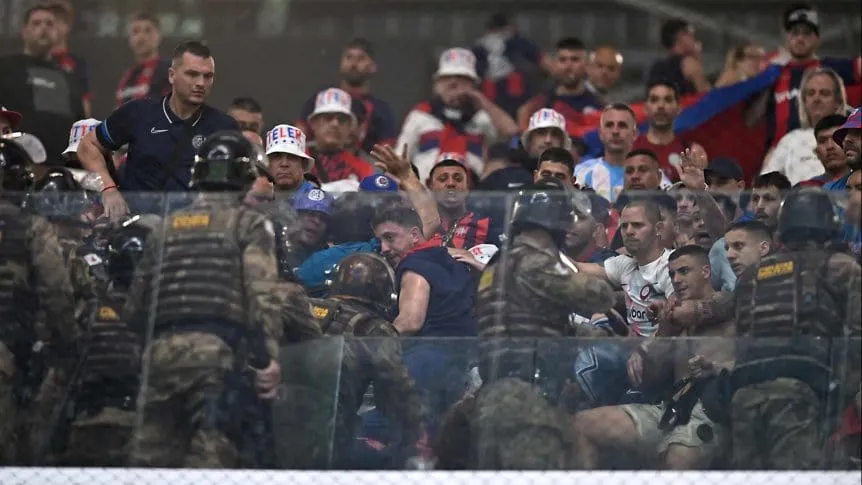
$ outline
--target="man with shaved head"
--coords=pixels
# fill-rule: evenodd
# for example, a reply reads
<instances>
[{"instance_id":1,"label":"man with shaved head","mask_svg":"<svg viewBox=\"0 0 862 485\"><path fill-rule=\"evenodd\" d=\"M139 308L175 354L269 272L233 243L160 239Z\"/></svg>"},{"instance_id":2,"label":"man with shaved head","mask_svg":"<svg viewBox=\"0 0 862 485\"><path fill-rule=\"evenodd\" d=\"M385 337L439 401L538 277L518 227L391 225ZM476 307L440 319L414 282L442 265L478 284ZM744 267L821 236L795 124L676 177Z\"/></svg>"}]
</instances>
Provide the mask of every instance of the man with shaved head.
<instances>
[{"instance_id":1,"label":"man with shaved head","mask_svg":"<svg viewBox=\"0 0 862 485\"><path fill-rule=\"evenodd\" d=\"M616 85L620 78L622 72L623 58L622 54L614 47L609 45L599 47L590 54L587 69L587 73L588 79L586 83L586 88L595 95L602 97L607 97L609 93Z\"/></svg>"}]
</instances>

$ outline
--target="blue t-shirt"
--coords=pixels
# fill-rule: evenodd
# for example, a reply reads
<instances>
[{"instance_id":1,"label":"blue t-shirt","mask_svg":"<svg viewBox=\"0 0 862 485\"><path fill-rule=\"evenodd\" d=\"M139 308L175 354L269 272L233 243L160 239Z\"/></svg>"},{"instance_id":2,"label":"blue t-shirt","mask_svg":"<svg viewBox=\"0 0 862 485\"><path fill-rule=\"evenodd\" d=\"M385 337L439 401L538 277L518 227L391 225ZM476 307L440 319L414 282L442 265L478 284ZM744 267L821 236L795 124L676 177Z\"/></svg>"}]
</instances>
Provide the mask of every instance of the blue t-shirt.
<instances>
[{"instance_id":1,"label":"blue t-shirt","mask_svg":"<svg viewBox=\"0 0 862 485\"><path fill-rule=\"evenodd\" d=\"M118 184L121 191L187 191L190 179L192 166L199 147L209 135L221 130L239 130L239 126L232 117L208 105L203 105L193 117L187 120L180 119L170 109L168 96L163 98L148 98L130 101L118 108L97 127L96 136L101 144L112 151L128 144L128 155ZM173 173L164 180L165 170L174 162ZM185 143L182 147L177 148L177 143ZM174 163L175 155L179 160ZM191 133L186 134L187 128Z\"/></svg>"},{"instance_id":2,"label":"blue t-shirt","mask_svg":"<svg viewBox=\"0 0 862 485\"><path fill-rule=\"evenodd\" d=\"M835 180L828 182L823 185L824 190L829 191L840 191L842 192L846 190L846 186L849 179L850 174L849 173Z\"/></svg>"},{"instance_id":3,"label":"blue t-shirt","mask_svg":"<svg viewBox=\"0 0 862 485\"><path fill-rule=\"evenodd\" d=\"M410 271L422 276L430 285L430 296L424 325L416 336L451 337L471 337L477 335L477 324L473 314L476 291L476 281L468 265L457 261L449 255L447 249L437 246L425 246L406 256L398 266L396 272L396 281L400 282L404 272Z\"/></svg>"}]
</instances>

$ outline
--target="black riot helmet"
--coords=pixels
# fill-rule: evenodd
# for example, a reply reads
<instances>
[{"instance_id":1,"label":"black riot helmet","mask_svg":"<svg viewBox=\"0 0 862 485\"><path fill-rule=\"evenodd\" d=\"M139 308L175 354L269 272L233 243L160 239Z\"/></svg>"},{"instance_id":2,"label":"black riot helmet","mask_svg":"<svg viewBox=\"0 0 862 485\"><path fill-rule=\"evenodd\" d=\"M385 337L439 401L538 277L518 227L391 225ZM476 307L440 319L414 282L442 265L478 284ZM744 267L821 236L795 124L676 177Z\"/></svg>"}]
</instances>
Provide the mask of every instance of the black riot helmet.
<instances>
[{"instance_id":1,"label":"black riot helmet","mask_svg":"<svg viewBox=\"0 0 862 485\"><path fill-rule=\"evenodd\" d=\"M248 188L254 181L258 174L258 166L262 164L261 153L238 131L219 131L209 136L202 144L196 156L191 175L190 188L208 191L239 191Z\"/></svg>"},{"instance_id":2,"label":"black riot helmet","mask_svg":"<svg viewBox=\"0 0 862 485\"><path fill-rule=\"evenodd\" d=\"M4 138L0 138L0 189L4 192L25 192L29 190L32 185L34 178L32 171L33 162L30 156L24 148L12 139Z\"/></svg>"},{"instance_id":3,"label":"black riot helmet","mask_svg":"<svg viewBox=\"0 0 862 485\"><path fill-rule=\"evenodd\" d=\"M91 206L92 202L83 186L76 180L69 169L60 167L50 169L33 185L25 203L28 208L48 219L77 219Z\"/></svg>"},{"instance_id":4,"label":"black riot helmet","mask_svg":"<svg viewBox=\"0 0 862 485\"><path fill-rule=\"evenodd\" d=\"M150 215L137 215L128 218L112 231L108 237L108 271L111 280L115 286L124 289L130 286L135 269L143 254L147 238L155 229L157 222L152 222L159 217Z\"/></svg>"},{"instance_id":5,"label":"black riot helmet","mask_svg":"<svg viewBox=\"0 0 862 485\"><path fill-rule=\"evenodd\" d=\"M532 227L542 228L550 232L559 245L564 240L566 231L570 228L574 221L575 215L571 194L567 192L562 183L552 178L543 178L538 181L523 188L519 192L512 212L511 223L513 234Z\"/></svg>"},{"instance_id":6,"label":"black riot helmet","mask_svg":"<svg viewBox=\"0 0 862 485\"><path fill-rule=\"evenodd\" d=\"M824 189L817 187L802 187L791 190L782 203L778 218L778 238L781 243L789 245L807 242L824 243L832 241L837 237L839 230L839 218L831 199Z\"/></svg>"},{"instance_id":7,"label":"black riot helmet","mask_svg":"<svg viewBox=\"0 0 862 485\"><path fill-rule=\"evenodd\" d=\"M397 295L395 289L395 277L393 269L382 257L375 253L363 252L357 252L348 255L339 263L334 276L328 283L331 295L354 298L375 305L383 316L387 316L392 306L397 301Z\"/></svg>"}]
</instances>

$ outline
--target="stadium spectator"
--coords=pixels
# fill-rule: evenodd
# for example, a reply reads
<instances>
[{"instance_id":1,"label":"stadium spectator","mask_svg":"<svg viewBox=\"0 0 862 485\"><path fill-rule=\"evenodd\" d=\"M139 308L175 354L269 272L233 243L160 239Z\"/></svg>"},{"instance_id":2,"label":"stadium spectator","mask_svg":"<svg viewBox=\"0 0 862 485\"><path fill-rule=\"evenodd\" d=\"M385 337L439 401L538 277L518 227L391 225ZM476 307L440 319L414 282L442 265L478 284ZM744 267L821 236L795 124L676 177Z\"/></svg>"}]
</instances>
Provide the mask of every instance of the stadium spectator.
<instances>
[{"instance_id":1,"label":"stadium spectator","mask_svg":"<svg viewBox=\"0 0 862 485\"><path fill-rule=\"evenodd\" d=\"M127 194L139 191L188 191L192 163L205 137L220 130L235 130L239 127L232 118L205 103L212 89L215 73L215 63L209 48L200 42L188 41L179 44L174 51L170 72L171 94L162 98L146 98L124 104L104 120L97 130L86 135L78 147L78 157L85 168L98 174L103 180L102 202L107 216L113 218L126 214L129 208L121 191ZM112 177L101 153L107 151L115 151L125 144L129 145L128 158L118 179ZM162 210L152 206L158 201L146 197L132 202L134 211Z\"/></svg>"},{"instance_id":2,"label":"stadium spectator","mask_svg":"<svg viewBox=\"0 0 862 485\"><path fill-rule=\"evenodd\" d=\"M38 5L26 10L21 31L23 53L0 58L0 105L22 114L18 130L35 135L44 146L50 164L61 163L60 155L66 145L68 130L75 121L84 118L83 96L78 81L53 63L50 54L56 43L55 15L49 7Z\"/></svg>"},{"instance_id":3,"label":"stadium spectator","mask_svg":"<svg viewBox=\"0 0 862 485\"><path fill-rule=\"evenodd\" d=\"M82 101L85 116L90 117L92 110L92 95L90 91L88 65L83 58L70 52L68 38L74 22L74 10L70 0L52 0L47 3L55 18L54 24L57 31L55 43L51 55L52 60L62 69L71 75L77 80L80 91L83 95Z\"/></svg>"},{"instance_id":4,"label":"stadium spectator","mask_svg":"<svg viewBox=\"0 0 862 485\"><path fill-rule=\"evenodd\" d=\"M340 60L338 88L349 94L353 102L352 107L354 115L364 120L357 126L359 138L350 143L360 148L364 151L370 153L374 146L380 144L391 144L397 136L395 119L387 102L371 93L371 82L377 73L378 69L373 46L367 39L355 38L346 44ZM302 107L297 125L309 134L313 132L307 123L316 106L316 95L309 98ZM360 117L360 110L365 114Z\"/></svg>"},{"instance_id":5,"label":"stadium spectator","mask_svg":"<svg viewBox=\"0 0 862 485\"><path fill-rule=\"evenodd\" d=\"M714 87L718 88L730 85L752 78L761 72L766 65L765 61L766 55L763 47L758 44L751 42L740 45L732 49L727 53L723 70L716 82Z\"/></svg>"},{"instance_id":6,"label":"stadium spectator","mask_svg":"<svg viewBox=\"0 0 862 485\"><path fill-rule=\"evenodd\" d=\"M738 204L740 192L745 188L744 175L742 169L736 161L728 157L717 157L711 160L704 171L705 179L710 191L722 193L729 195Z\"/></svg>"},{"instance_id":7,"label":"stadium spectator","mask_svg":"<svg viewBox=\"0 0 862 485\"><path fill-rule=\"evenodd\" d=\"M615 47L608 45L604 45L598 47L590 53L587 68L587 79L585 86L587 90L604 100L609 99L610 95L620 79L623 67L623 56Z\"/></svg>"},{"instance_id":8,"label":"stadium spectator","mask_svg":"<svg viewBox=\"0 0 862 485\"><path fill-rule=\"evenodd\" d=\"M635 190L652 191L658 191L662 183L663 174L661 170L660 165L655 153L649 150L643 149L634 149L626 155L624 166L624 190L629 191Z\"/></svg>"},{"instance_id":9,"label":"stadium spectator","mask_svg":"<svg viewBox=\"0 0 862 485\"><path fill-rule=\"evenodd\" d=\"M367 162L361 159L348 149L351 133L359 121L352 110L352 97L342 90L333 88L318 92L313 111L306 120L314 134L315 144L310 153L315 161L309 172L320 178L324 189L330 188L328 184L343 182L339 185L331 188L335 190L356 190L360 180L374 173L373 167Z\"/></svg>"},{"instance_id":10,"label":"stadium spectator","mask_svg":"<svg viewBox=\"0 0 862 485\"><path fill-rule=\"evenodd\" d=\"M647 127L646 132L637 137L632 147L636 150L641 149L649 150L655 153L665 176L673 182L679 181L679 171L681 162L680 155L684 150L699 145L685 137L674 133L674 123L680 112L680 97L678 89L671 81L661 80L656 80L648 86L646 101L644 105L646 115Z\"/></svg>"},{"instance_id":11,"label":"stadium spectator","mask_svg":"<svg viewBox=\"0 0 862 485\"><path fill-rule=\"evenodd\" d=\"M537 182L543 178L555 178L565 185L573 187L575 182L574 173L575 160L569 151L558 147L554 148L552 147L543 151L538 158L537 168L534 172L534 181Z\"/></svg>"},{"instance_id":12,"label":"stadium spectator","mask_svg":"<svg viewBox=\"0 0 862 485\"><path fill-rule=\"evenodd\" d=\"M576 168L575 173L576 178L581 185L589 187L613 203L624 187L624 167L626 155L632 150L633 143L637 135L637 130L635 114L627 104L615 103L605 108L602 115L599 131L604 148L604 153L602 157L581 162Z\"/></svg>"},{"instance_id":13,"label":"stadium spectator","mask_svg":"<svg viewBox=\"0 0 862 485\"><path fill-rule=\"evenodd\" d=\"M407 146L408 157L419 170L420 180L424 181L428 179L431 169L441 153L455 153L465 157L467 168L476 173L482 173L484 164L484 146L498 139L509 139L517 133L518 129L512 118L475 88L479 80L476 70L476 60L474 54L468 50L459 48L445 50L441 55L434 78L434 95L430 100L417 104L407 115L396 144L397 148Z\"/></svg>"},{"instance_id":14,"label":"stadium spectator","mask_svg":"<svg viewBox=\"0 0 862 485\"><path fill-rule=\"evenodd\" d=\"M570 151L572 150L572 142L566 130L566 121L562 114L549 108L542 108L531 115L526 129L521 136L521 145L531 158L536 158L547 149L554 147L562 147Z\"/></svg>"},{"instance_id":15,"label":"stadium spectator","mask_svg":"<svg viewBox=\"0 0 862 485\"><path fill-rule=\"evenodd\" d=\"M473 313L476 292L475 273L471 266L452 256L449 250L433 240L429 241L422 234L422 221L411 207L394 207L375 215L372 224L376 237L381 241L381 254L395 267L398 296L398 313L392 324L401 336L434 337L476 337L477 326ZM466 347L444 340L420 339L415 343L404 348L404 361L412 378L425 401L429 431L433 431L436 420L464 393L466 381Z\"/></svg>"},{"instance_id":16,"label":"stadium spectator","mask_svg":"<svg viewBox=\"0 0 862 485\"><path fill-rule=\"evenodd\" d=\"M4 107L0 106L0 135L4 135L11 134L16 129L22 118L21 114L15 111L8 110Z\"/></svg>"},{"instance_id":17,"label":"stadium spectator","mask_svg":"<svg viewBox=\"0 0 862 485\"><path fill-rule=\"evenodd\" d=\"M636 458L644 458L650 466L661 462L662 468L684 470L709 467L720 454L729 437L727 426L718 425L707 414L698 398L689 411L688 420L668 423L663 406L652 404L633 404L597 408L579 413L573 418L580 468L589 470L597 468L603 460L600 451L631 451ZM636 389L659 386L670 377L673 382L679 382L691 375L689 360L697 357L699 351L712 349L692 347L682 341L667 343L661 340L650 339L635 352L629 362L629 382ZM676 297L680 301L704 300L710 298L714 293L709 284L710 270L706 251L696 246L685 246L668 255L668 269ZM708 352L706 359L710 366L716 365L712 360L721 352ZM657 317L663 332L669 324ZM729 364L725 355L722 363L726 368ZM670 360L672 367L664 365Z\"/></svg>"},{"instance_id":18,"label":"stadium spectator","mask_svg":"<svg viewBox=\"0 0 862 485\"><path fill-rule=\"evenodd\" d=\"M782 21L785 32L785 48L786 56L772 61L782 66L782 74L776 84L764 91L756 101L751 104L746 114L746 124L753 127L765 117L767 125L767 148L773 147L788 133L802 126L799 107L799 99L802 80L807 70L816 67L827 67L836 72L846 85L859 83L862 78L862 58L858 57L854 59L818 58L816 51L820 44L820 18L817 11L807 3L793 3L784 10Z\"/></svg>"},{"instance_id":19,"label":"stadium spectator","mask_svg":"<svg viewBox=\"0 0 862 485\"><path fill-rule=\"evenodd\" d=\"M228 108L227 113L236 120L241 130L254 132L260 135L263 133L264 121L262 107L258 101L250 97L238 97L233 100Z\"/></svg>"},{"instance_id":20,"label":"stadium spectator","mask_svg":"<svg viewBox=\"0 0 862 485\"><path fill-rule=\"evenodd\" d=\"M602 100L586 89L586 75L587 53L586 47L582 40L574 37L566 37L558 41L555 46L554 86L550 89L533 97L518 109L518 126L525 130L528 126L530 116L541 108L550 108L562 114L567 122L567 126L570 135L577 136L575 128L583 123L583 115L600 110L603 105Z\"/></svg>"},{"instance_id":21,"label":"stadium spectator","mask_svg":"<svg viewBox=\"0 0 862 485\"><path fill-rule=\"evenodd\" d=\"M764 257L771 253L773 249L773 234L764 224L758 221L746 221L733 224L728 230L725 236L727 257L734 275L738 278L749 267L757 263Z\"/></svg>"},{"instance_id":22,"label":"stadium spectator","mask_svg":"<svg viewBox=\"0 0 862 485\"><path fill-rule=\"evenodd\" d=\"M470 193L469 170L456 160L446 159L437 163L432 167L427 184L431 192L435 194L441 223L439 235L441 246L448 248L455 259L475 266L476 260L468 250L477 245L487 243L498 244L498 236L494 235L490 217L480 215L468 209L467 200Z\"/></svg>"},{"instance_id":23,"label":"stadium spectator","mask_svg":"<svg viewBox=\"0 0 862 485\"><path fill-rule=\"evenodd\" d=\"M274 182L274 186L277 191L304 193L312 189L312 185L304 179L303 175L309 172L316 161L307 152L305 134L297 128L289 125L277 125L267 132L266 137L265 155L268 162L267 171Z\"/></svg>"},{"instance_id":24,"label":"stadium spectator","mask_svg":"<svg viewBox=\"0 0 862 485\"><path fill-rule=\"evenodd\" d=\"M824 170L823 174L808 180L798 182L802 186L822 186L825 190L843 192L850 174L850 170L842 149L833 138L834 132L844 124L846 117L841 115L829 115L820 120L814 128L813 132L816 142L815 153Z\"/></svg>"},{"instance_id":25,"label":"stadium spectator","mask_svg":"<svg viewBox=\"0 0 862 485\"><path fill-rule=\"evenodd\" d=\"M777 229L777 219L781 204L785 194L791 187L789 180L783 175L777 172L770 172L756 177L753 183L753 190L749 204L749 210L754 214L754 218L764 224L773 232Z\"/></svg>"},{"instance_id":26,"label":"stadium spectator","mask_svg":"<svg viewBox=\"0 0 862 485\"><path fill-rule=\"evenodd\" d=\"M507 143L497 142L489 147L486 153L486 161L484 171L477 189L484 191L508 191L530 183L533 179L532 174L524 167L528 164L527 153L521 148L511 149Z\"/></svg>"},{"instance_id":27,"label":"stadium spectator","mask_svg":"<svg viewBox=\"0 0 862 485\"><path fill-rule=\"evenodd\" d=\"M589 263L603 264L605 260L617 256L617 253L608 247L608 235L607 226L609 219L610 204L603 198L594 193L588 193L590 209L589 214L583 213L577 214L576 220L566 235L565 246L566 254L575 261Z\"/></svg>"},{"instance_id":28,"label":"stadium spectator","mask_svg":"<svg viewBox=\"0 0 862 485\"><path fill-rule=\"evenodd\" d=\"M638 199L629 202L622 212L620 218L620 230L628 255L621 255L605 260L603 265L584 263L576 263L579 271L608 280L611 284L625 292L626 298L626 320L631 334L647 337L653 334L656 328L647 316L647 310L651 302L658 300L666 300L674 291L667 272L668 257L671 252L663 247L660 235L663 225L659 206L650 200Z\"/></svg>"},{"instance_id":29,"label":"stadium spectator","mask_svg":"<svg viewBox=\"0 0 862 485\"><path fill-rule=\"evenodd\" d=\"M672 82L677 86L680 96L709 91L712 87L706 77L701 59L702 44L696 39L694 27L688 21L678 18L673 18L666 21L661 27L660 36L661 44L668 52L667 57L653 63L649 70L647 78L647 86L651 85L660 80Z\"/></svg>"},{"instance_id":30,"label":"stadium spectator","mask_svg":"<svg viewBox=\"0 0 862 485\"><path fill-rule=\"evenodd\" d=\"M848 165L851 169L856 170L862 169L862 122L859 121L862 119L862 111L858 107L854 112L849 115L845 123L837 130L833 134L833 139L843 147L846 161Z\"/></svg>"},{"instance_id":31,"label":"stadium spectator","mask_svg":"<svg viewBox=\"0 0 862 485\"><path fill-rule=\"evenodd\" d=\"M486 97L513 118L517 116L518 108L532 96L530 76L535 74L538 70L550 73L553 69L552 61L533 43L518 32L510 17L502 13L494 13L488 21L484 35L478 39L472 50L476 58L476 70L481 82L481 90Z\"/></svg>"},{"instance_id":32,"label":"stadium spectator","mask_svg":"<svg viewBox=\"0 0 862 485\"><path fill-rule=\"evenodd\" d=\"M154 96L164 96L171 92L171 86L169 78L170 59L160 58L159 51L161 36L158 18L144 12L134 15L128 27L128 42L134 58L135 65L124 72L119 82L116 92L116 108L129 101Z\"/></svg>"},{"instance_id":33,"label":"stadium spectator","mask_svg":"<svg viewBox=\"0 0 862 485\"><path fill-rule=\"evenodd\" d=\"M824 171L823 164L816 154L817 143L814 131L815 126L824 118L831 115L846 116L848 109L846 103L846 93L842 80L833 70L826 68L813 68L806 71L802 78L799 99L799 113L800 127L784 135L773 151L767 155L761 173L766 173L776 171L785 175L792 185L820 176Z\"/></svg>"}]
</instances>

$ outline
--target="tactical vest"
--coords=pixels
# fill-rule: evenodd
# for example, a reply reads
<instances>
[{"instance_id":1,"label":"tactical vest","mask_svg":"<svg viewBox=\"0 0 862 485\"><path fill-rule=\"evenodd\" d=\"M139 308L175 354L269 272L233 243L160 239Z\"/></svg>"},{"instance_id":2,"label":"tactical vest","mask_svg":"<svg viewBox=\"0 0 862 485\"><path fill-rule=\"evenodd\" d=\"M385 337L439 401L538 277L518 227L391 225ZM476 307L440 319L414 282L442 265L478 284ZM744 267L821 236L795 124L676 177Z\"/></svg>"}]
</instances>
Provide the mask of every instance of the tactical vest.
<instances>
[{"instance_id":1,"label":"tactical vest","mask_svg":"<svg viewBox=\"0 0 862 485\"><path fill-rule=\"evenodd\" d=\"M126 298L120 295L102 295L91 322L90 339L83 368L82 380L86 384L108 382L124 382L135 383L140 370L141 352L141 344L137 335L129 330L125 322L121 319L122 311Z\"/></svg>"},{"instance_id":2,"label":"tactical vest","mask_svg":"<svg viewBox=\"0 0 862 485\"><path fill-rule=\"evenodd\" d=\"M243 328L248 326L245 297L244 280L242 261L242 249L239 245L238 220L251 212L244 208L196 209L192 207L172 214L168 223L161 253L161 267L158 275L157 308L156 326L166 326L194 321L199 322L228 322Z\"/></svg>"},{"instance_id":3,"label":"tactical vest","mask_svg":"<svg viewBox=\"0 0 862 485\"><path fill-rule=\"evenodd\" d=\"M487 382L508 376L527 378L542 371L536 367L537 352L553 359L553 341L567 333L569 317L567 306L554 302L537 300L535 294L529 292L516 280L517 273L530 271L521 264L524 257L538 250L528 246L514 242L511 247L501 250L485 269L480 278L476 308L476 313L479 329L479 349L480 371L483 381ZM541 346L537 346L535 338L546 337Z\"/></svg>"},{"instance_id":4,"label":"tactical vest","mask_svg":"<svg viewBox=\"0 0 862 485\"><path fill-rule=\"evenodd\" d=\"M16 208L0 207L0 340L14 347L14 343L28 339L22 332L33 329L23 327L31 322L37 307L36 294L29 288L22 288L15 285L29 279L31 260L27 238L27 223L29 219Z\"/></svg>"},{"instance_id":5,"label":"tactical vest","mask_svg":"<svg viewBox=\"0 0 862 485\"><path fill-rule=\"evenodd\" d=\"M782 377L798 378L818 389L828 384L828 376L831 366L830 338L843 336L843 321L838 312L841 307L824 285L830 252L816 251L790 252L768 256L739 281L736 287L738 341L735 373L741 385Z\"/></svg>"},{"instance_id":6,"label":"tactical vest","mask_svg":"<svg viewBox=\"0 0 862 485\"><path fill-rule=\"evenodd\" d=\"M323 299L311 298L312 314L319 324L322 332L326 335L336 335L362 336L366 334L365 325L378 317L374 314L366 311L358 306L336 299Z\"/></svg>"}]
</instances>

